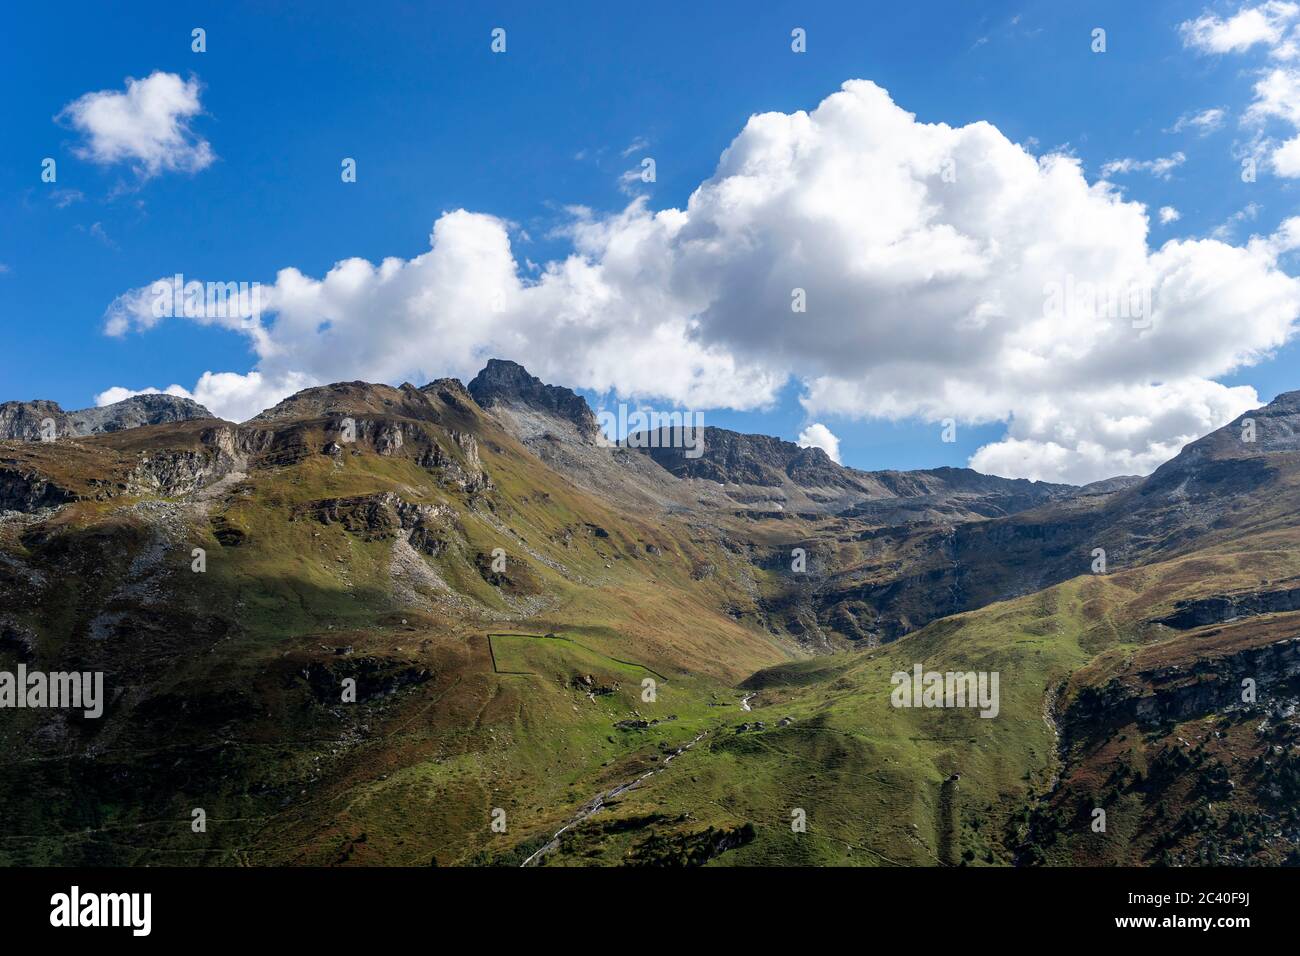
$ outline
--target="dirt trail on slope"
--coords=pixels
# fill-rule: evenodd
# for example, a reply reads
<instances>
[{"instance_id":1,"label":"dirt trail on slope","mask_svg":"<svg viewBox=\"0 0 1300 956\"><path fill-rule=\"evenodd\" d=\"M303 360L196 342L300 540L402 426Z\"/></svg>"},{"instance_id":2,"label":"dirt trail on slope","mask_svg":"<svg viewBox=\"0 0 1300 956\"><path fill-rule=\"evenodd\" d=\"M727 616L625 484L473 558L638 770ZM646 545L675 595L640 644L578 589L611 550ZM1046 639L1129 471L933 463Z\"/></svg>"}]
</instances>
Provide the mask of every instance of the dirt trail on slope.
<instances>
[{"instance_id":1,"label":"dirt trail on slope","mask_svg":"<svg viewBox=\"0 0 1300 956\"><path fill-rule=\"evenodd\" d=\"M520 867L533 866L537 860L558 847L562 835L566 832L605 807L608 801L639 787L647 779L664 771L672 760L691 748L708 734L707 730L699 733L695 738L666 757L658 768L650 770L631 780L599 794L583 806L567 823L554 833L549 841L525 860Z\"/></svg>"}]
</instances>

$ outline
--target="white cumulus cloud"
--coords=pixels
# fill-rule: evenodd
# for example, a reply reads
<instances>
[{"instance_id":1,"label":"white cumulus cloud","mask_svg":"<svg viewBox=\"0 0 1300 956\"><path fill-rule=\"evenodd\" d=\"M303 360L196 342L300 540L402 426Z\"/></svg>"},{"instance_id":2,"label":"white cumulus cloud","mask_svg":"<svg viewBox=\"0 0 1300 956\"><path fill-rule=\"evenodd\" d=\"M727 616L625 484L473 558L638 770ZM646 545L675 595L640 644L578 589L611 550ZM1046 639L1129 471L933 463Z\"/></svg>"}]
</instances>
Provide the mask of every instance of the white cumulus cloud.
<instances>
[{"instance_id":1,"label":"white cumulus cloud","mask_svg":"<svg viewBox=\"0 0 1300 956\"><path fill-rule=\"evenodd\" d=\"M841 462L839 446L840 442L839 438L832 433L828 427L820 423L814 423L802 430L796 442L799 447L814 447L822 449L836 464Z\"/></svg>"},{"instance_id":2,"label":"white cumulus cloud","mask_svg":"<svg viewBox=\"0 0 1300 956\"><path fill-rule=\"evenodd\" d=\"M124 91L109 90L87 93L65 106L56 118L66 122L85 136L85 144L77 149L79 156L101 164L129 163L140 177L148 178L165 171L198 171L211 164L215 156L208 142L195 134L190 127L191 120L202 112L198 79L183 80L176 74L157 71L144 79L127 78Z\"/></svg>"},{"instance_id":3,"label":"white cumulus cloud","mask_svg":"<svg viewBox=\"0 0 1300 956\"><path fill-rule=\"evenodd\" d=\"M94 399L95 405L99 407L116 403L138 395L151 394L165 394L178 397L193 398L192 394L180 385L174 384L165 389L150 387L133 390L118 386L112 387L96 395Z\"/></svg>"},{"instance_id":4,"label":"white cumulus cloud","mask_svg":"<svg viewBox=\"0 0 1300 956\"><path fill-rule=\"evenodd\" d=\"M444 213L433 226L429 249L409 259L346 259L318 278L287 267L263 288L263 321L195 319L245 334L257 358L252 373L207 374L191 392L217 414L242 419L306 384L358 378L394 382L451 374L470 377L492 355L520 360L544 380L697 408L769 406L792 376L801 383L807 415L1007 424L1007 435L976 452L971 464L1003 474L1080 482L1152 469L1186 441L1223 424L1257 401L1253 389L1224 387L1214 379L1261 360L1293 336L1300 311L1300 284L1277 266L1292 232L1235 244L1213 238L1148 243L1151 212L1104 181L1089 182L1076 158L1060 155L1034 156L986 121L958 127L917 121L874 83L855 79L808 112L753 115L684 207L653 211L643 196L612 215L576 209L562 229L573 252L532 272L515 258L508 222L466 209ZM146 330L159 321L147 312L147 287L121 296L105 317L108 331Z\"/></svg>"},{"instance_id":5,"label":"white cumulus cloud","mask_svg":"<svg viewBox=\"0 0 1300 956\"><path fill-rule=\"evenodd\" d=\"M1185 44L1207 53L1241 53L1258 44L1277 49L1283 42L1291 25L1300 17L1300 4L1283 0L1269 0L1254 7L1244 6L1233 15L1224 19L1208 12L1194 20L1184 22L1180 27Z\"/></svg>"}]
</instances>

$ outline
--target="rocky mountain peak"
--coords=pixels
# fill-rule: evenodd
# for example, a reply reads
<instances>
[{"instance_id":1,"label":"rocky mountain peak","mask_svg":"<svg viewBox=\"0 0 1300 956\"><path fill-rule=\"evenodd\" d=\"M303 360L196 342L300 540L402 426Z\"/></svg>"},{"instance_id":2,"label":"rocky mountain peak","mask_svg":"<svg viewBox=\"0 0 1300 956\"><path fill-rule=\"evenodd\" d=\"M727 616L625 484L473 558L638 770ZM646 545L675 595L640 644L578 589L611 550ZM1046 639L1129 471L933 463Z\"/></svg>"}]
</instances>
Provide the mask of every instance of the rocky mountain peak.
<instances>
[{"instance_id":1,"label":"rocky mountain peak","mask_svg":"<svg viewBox=\"0 0 1300 956\"><path fill-rule=\"evenodd\" d=\"M460 408L466 407L473 402L473 398L463 382L453 376L434 380L421 387L419 391L427 395L433 396L450 405Z\"/></svg>"},{"instance_id":2,"label":"rocky mountain peak","mask_svg":"<svg viewBox=\"0 0 1300 956\"><path fill-rule=\"evenodd\" d=\"M596 419L586 401L571 390L560 386L547 385L516 362L491 358L468 386L469 393L480 406L487 409L500 404L522 406L558 417L574 425L584 439L594 439L600 430Z\"/></svg>"},{"instance_id":3,"label":"rocky mountain peak","mask_svg":"<svg viewBox=\"0 0 1300 956\"><path fill-rule=\"evenodd\" d=\"M49 418L55 422L56 437L76 437L173 422L215 418L204 406L187 398L164 394L152 393L133 396L113 404L65 412L55 401L35 400L27 402L11 401L0 404L0 440L16 440L31 441L40 439L42 422Z\"/></svg>"},{"instance_id":4,"label":"rocky mountain peak","mask_svg":"<svg viewBox=\"0 0 1300 956\"><path fill-rule=\"evenodd\" d=\"M1187 476L1203 473L1224 474L1223 468L1262 468L1270 455L1300 452L1300 390L1281 393L1266 406L1246 412L1230 423L1188 444L1172 459L1160 466L1144 484L1148 492L1179 486Z\"/></svg>"},{"instance_id":5,"label":"rocky mountain peak","mask_svg":"<svg viewBox=\"0 0 1300 956\"><path fill-rule=\"evenodd\" d=\"M54 420L57 438L74 434L67 420L67 414L56 402L39 399L27 402L17 401L0 402L0 440L16 440L29 441L40 440L43 422L49 419Z\"/></svg>"},{"instance_id":6,"label":"rocky mountain peak","mask_svg":"<svg viewBox=\"0 0 1300 956\"><path fill-rule=\"evenodd\" d=\"M1248 413L1243 418L1255 417L1257 421L1256 440L1262 443L1265 451L1300 451L1300 390L1280 394L1266 406L1254 413ZM1240 433L1242 420L1239 419L1234 425Z\"/></svg>"},{"instance_id":7,"label":"rocky mountain peak","mask_svg":"<svg viewBox=\"0 0 1300 956\"><path fill-rule=\"evenodd\" d=\"M206 407L188 398L166 394L151 393L133 396L112 404L68 413L77 431L81 435L116 431L143 426L216 417Z\"/></svg>"}]
</instances>

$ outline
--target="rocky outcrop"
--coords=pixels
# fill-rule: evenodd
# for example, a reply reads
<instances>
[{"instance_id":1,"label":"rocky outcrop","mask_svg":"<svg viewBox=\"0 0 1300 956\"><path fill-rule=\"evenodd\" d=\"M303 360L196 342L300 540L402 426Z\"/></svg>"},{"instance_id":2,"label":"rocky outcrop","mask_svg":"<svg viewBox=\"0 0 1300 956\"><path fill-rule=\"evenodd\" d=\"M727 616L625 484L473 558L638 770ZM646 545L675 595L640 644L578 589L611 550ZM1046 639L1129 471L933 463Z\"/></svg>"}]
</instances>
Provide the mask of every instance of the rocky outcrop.
<instances>
[{"instance_id":1,"label":"rocky outcrop","mask_svg":"<svg viewBox=\"0 0 1300 956\"><path fill-rule=\"evenodd\" d=\"M407 502L395 493L386 492L369 495L317 500L294 509L294 517L309 517L323 524L339 524L347 531L366 540L391 539L404 534L413 548L435 557L445 550L456 531L454 510L444 505L428 505Z\"/></svg>"},{"instance_id":2,"label":"rocky outcrop","mask_svg":"<svg viewBox=\"0 0 1300 956\"><path fill-rule=\"evenodd\" d=\"M396 509L401 503L401 498L392 492L372 495L324 499L300 506L294 510L295 516L308 515L323 524L339 524L347 531L366 540L375 540L395 536L402 525Z\"/></svg>"},{"instance_id":3,"label":"rocky outcrop","mask_svg":"<svg viewBox=\"0 0 1300 956\"><path fill-rule=\"evenodd\" d=\"M415 459L421 467L438 474L444 483L472 496L490 491L495 487L481 462L476 439L470 433L451 430L447 433L461 453L460 459L444 450L438 443L433 442Z\"/></svg>"},{"instance_id":4,"label":"rocky outcrop","mask_svg":"<svg viewBox=\"0 0 1300 956\"><path fill-rule=\"evenodd\" d=\"M1215 624L1220 624L1262 614L1300 610L1300 587L1296 588L1215 596L1207 598L1178 602L1174 613L1155 622L1181 630Z\"/></svg>"},{"instance_id":5,"label":"rocky outcrop","mask_svg":"<svg viewBox=\"0 0 1300 956\"><path fill-rule=\"evenodd\" d=\"M127 480L127 492L134 494L151 494L169 497L191 494L246 466L248 455L264 449L271 439L270 433L228 425L223 425L200 432L199 447L178 449L164 448L141 453Z\"/></svg>"},{"instance_id":6,"label":"rocky outcrop","mask_svg":"<svg viewBox=\"0 0 1300 956\"><path fill-rule=\"evenodd\" d=\"M203 431L200 435L200 443L215 450L219 454L233 459L266 452L274 445L275 433L272 429L254 428L224 424Z\"/></svg>"},{"instance_id":7,"label":"rocky outcrop","mask_svg":"<svg viewBox=\"0 0 1300 956\"><path fill-rule=\"evenodd\" d=\"M1181 722L1243 707L1244 681L1251 680L1256 702L1265 703L1269 690L1300 681L1300 638L1292 638L1217 658L1196 660L1187 664L1172 665L1139 673L1136 681L1114 678L1099 687L1083 687L1067 711L1062 727L1072 739L1095 733L1098 728L1121 726L1134 720L1146 726Z\"/></svg>"},{"instance_id":8,"label":"rocky outcrop","mask_svg":"<svg viewBox=\"0 0 1300 956\"><path fill-rule=\"evenodd\" d=\"M52 481L47 477L36 472L13 467L0 467L0 512L7 511L32 512L46 507L52 507L77 500L78 495Z\"/></svg>"},{"instance_id":9,"label":"rocky outcrop","mask_svg":"<svg viewBox=\"0 0 1300 956\"><path fill-rule=\"evenodd\" d=\"M218 479L230 469L220 456L202 451L161 451L143 454L128 478L127 491L133 494L147 494L169 497L189 494Z\"/></svg>"},{"instance_id":10,"label":"rocky outcrop","mask_svg":"<svg viewBox=\"0 0 1300 956\"><path fill-rule=\"evenodd\" d=\"M336 649L337 659L330 661L310 661L299 674L319 703L328 706L337 705L342 698L343 680L349 679L355 682L356 703L371 702L432 680L434 675L429 669L402 661L369 656L361 657L345 656Z\"/></svg>"},{"instance_id":11,"label":"rocky outcrop","mask_svg":"<svg viewBox=\"0 0 1300 956\"><path fill-rule=\"evenodd\" d=\"M345 455L372 452L384 457L412 459L420 467L437 475L443 484L473 497L493 490L494 486L481 460L478 444L472 430L483 415L464 386L454 379L440 379L420 389L405 383L399 388L357 381L304 389L237 427L233 441L245 454L266 451L271 462L287 465L313 454L325 454L341 462Z\"/></svg>"}]
</instances>

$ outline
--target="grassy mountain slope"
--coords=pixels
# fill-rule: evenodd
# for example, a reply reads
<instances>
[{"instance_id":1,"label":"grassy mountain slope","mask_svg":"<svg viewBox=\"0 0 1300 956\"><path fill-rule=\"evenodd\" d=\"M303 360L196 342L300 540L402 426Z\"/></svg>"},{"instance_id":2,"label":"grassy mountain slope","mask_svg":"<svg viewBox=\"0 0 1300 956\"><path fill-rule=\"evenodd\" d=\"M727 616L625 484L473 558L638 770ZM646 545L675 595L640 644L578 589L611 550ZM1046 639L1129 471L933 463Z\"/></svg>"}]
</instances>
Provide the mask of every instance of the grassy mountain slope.
<instances>
[{"instance_id":1,"label":"grassy mountain slope","mask_svg":"<svg viewBox=\"0 0 1300 956\"><path fill-rule=\"evenodd\" d=\"M1146 481L1064 492L1037 507L1010 506L1007 485L962 477L895 479L894 498L862 498L842 512L768 513L626 450L596 448L572 395L498 367L486 410L455 380L397 388L350 382L304 391L244 424L188 420L50 442L0 442L0 669L103 670L109 694L103 719L49 710L6 710L0 717L0 863L660 865L818 863L865 865L1244 861L1270 863L1294 858L1300 574L1294 517L1300 493L1299 403L1294 393L1255 413L1258 441L1241 442L1242 422L1195 443ZM998 673L1000 712L891 706L891 674L924 669ZM1107 574L1088 573L1096 547L1108 551ZM1090 828L1096 808L1107 810L1106 833ZM1248 676L1258 695L1240 700Z\"/></svg>"},{"instance_id":2,"label":"grassy mountain slope","mask_svg":"<svg viewBox=\"0 0 1300 956\"><path fill-rule=\"evenodd\" d=\"M583 643L581 655L554 654L560 665L610 677L629 660L666 676L659 700L680 703L682 729L728 684L792 653L772 637L743 627L720 610L740 568L717 544L694 539L686 525L621 514L544 468L453 385L424 390L345 386L306 393L246 426L166 425L71 442L6 448L30 481L57 480L74 500L61 508L10 512L0 526L6 604L4 652L49 669L103 669L112 695L104 718L95 722L47 711L6 712L0 810L17 823L3 838L8 862L332 861L355 816L389 862L465 861L488 836L488 804L542 819L568 800L572 781L599 779L608 760L634 758L668 729L630 736L614 729L615 717L635 720L631 682L612 695L590 696L571 681L495 674L485 635L494 631L548 632L561 626ZM406 814L426 803L430 818L417 837L403 822L384 843L391 800ZM197 806L213 821L205 834L192 834L188 819ZM84 470L114 476L100 499ZM358 704L340 702L345 678L357 680ZM206 551L204 573L191 571L194 547ZM340 441L343 418L352 418L356 441ZM493 550L502 549L504 569L494 570Z\"/></svg>"},{"instance_id":3,"label":"grassy mountain slope","mask_svg":"<svg viewBox=\"0 0 1300 956\"><path fill-rule=\"evenodd\" d=\"M627 862L665 835L753 827L754 839L716 859L731 864L938 865L1032 863L1283 862L1300 846L1294 803L1299 738L1294 717L1300 694L1300 611L1269 613L1183 633L1160 622L1180 606L1233 587L1256 595L1262 574L1295 588L1300 564L1294 534L1281 535L1110 575L1082 576L1038 593L939 621L903 639L861 654L840 654L764 669L744 683L757 694L743 720L735 715L685 758L672 777L653 781L569 836L553 860ZM999 671L1002 710L990 720L969 709L897 708L890 704L891 675L920 663L926 670ZM1244 674L1258 681L1258 700L1246 706L1235 697ZM1107 831L1093 832L1094 807L1107 810ZM806 833L790 829L794 810L806 811ZM650 826L657 815L677 822Z\"/></svg>"}]
</instances>

